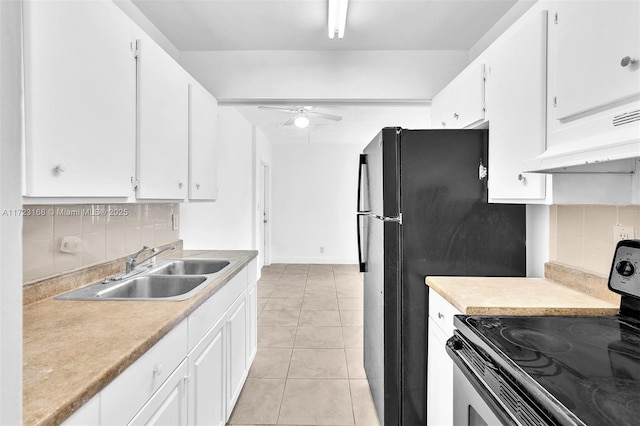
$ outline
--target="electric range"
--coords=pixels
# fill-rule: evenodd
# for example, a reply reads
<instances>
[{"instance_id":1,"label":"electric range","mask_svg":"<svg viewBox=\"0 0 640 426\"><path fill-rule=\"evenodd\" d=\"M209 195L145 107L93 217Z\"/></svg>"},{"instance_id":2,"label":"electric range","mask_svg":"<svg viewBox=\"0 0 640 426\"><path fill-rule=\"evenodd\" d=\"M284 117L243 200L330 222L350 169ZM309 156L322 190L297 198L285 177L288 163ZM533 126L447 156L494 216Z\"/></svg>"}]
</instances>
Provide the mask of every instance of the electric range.
<instances>
[{"instance_id":1,"label":"electric range","mask_svg":"<svg viewBox=\"0 0 640 426\"><path fill-rule=\"evenodd\" d=\"M609 289L622 295L620 315L600 317L568 316L457 316L454 321L457 330L447 344L447 350L456 365L454 385L454 425L584 425L605 426L640 425L640 240L624 240L617 245L609 279Z\"/></svg>"}]
</instances>

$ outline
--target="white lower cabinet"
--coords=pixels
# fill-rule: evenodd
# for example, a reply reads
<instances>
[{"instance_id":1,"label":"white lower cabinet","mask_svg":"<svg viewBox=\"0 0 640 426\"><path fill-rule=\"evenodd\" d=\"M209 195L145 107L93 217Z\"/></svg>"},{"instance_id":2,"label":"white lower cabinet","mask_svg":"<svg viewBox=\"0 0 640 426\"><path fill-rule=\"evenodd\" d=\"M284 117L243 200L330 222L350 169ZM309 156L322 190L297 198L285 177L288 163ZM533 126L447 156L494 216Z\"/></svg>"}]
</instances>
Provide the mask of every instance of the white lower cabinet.
<instances>
[{"instance_id":1,"label":"white lower cabinet","mask_svg":"<svg viewBox=\"0 0 640 426\"><path fill-rule=\"evenodd\" d=\"M249 283L249 287L247 291L247 319L248 323L247 328L248 331L247 336L247 365L250 366L257 352L257 284L255 281Z\"/></svg>"},{"instance_id":2,"label":"white lower cabinet","mask_svg":"<svg viewBox=\"0 0 640 426\"><path fill-rule=\"evenodd\" d=\"M205 337L189 354L189 425L224 426L226 421L226 384L225 323L224 318L221 318Z\"/></svg>"},{"instance_id":3,"label":"white lower cabinet","mask_svg":"<svg viewBox=\"0 0 640 426\"><path fill-rule=\"evenodd\" d=\"M219 425L223 426L229 418L247 377L257 346L256 286L255 271L256 264L254 260L233 277L208 300L193 312L102 390L64 422L64 426L121 425Z\"/></svg>"},{"instance_id":4,"label":"white lower cabinet","mask_svg":"<svg viewBox=\"0 0 640 426\"><path fill-rule=\"evenodd\" d=\"M182 321L172 330L116 378L100 392L100 425L123 425L129 423L176 369L187 355L187 321Z\"/></svg>"},{"instance_id":5,"label":"white lower cabinet","mask_svg":"<svg viewBox=\"0 0 640 426\"><path fill-rule=\"evenodd\" d=\"M429 289L428 349L427 384L427 426L453 425L453 362L446 351L446 342L453 334L453 317L462 313L433 290Z\"/></svg>"},{"instance_id":6,"label":"white lower cabinet","mask_svg":"<svg viewBox=\"0 0 640 426\"><path fill-rule=\"evenodd\" d=\"M228 353L229 357L228 368L228 377L227 414L230 416L233 407L239 396L248 372L247 363L247 310L246 291L236 301L229 311L227 318L227 329Z\"/></svg>"},{"instance_id":7,"label":"white lower cabinet","mask_svg":"<svg viewBox=\"0 0 640 426\"><path fill-rule=\"evenodd\" d=\"M162 425L183 426L187 426L187 389L186 385L187 377L187 360L185 359L168 378L128 424L131 425Z\"/></svg>"}]
</instances>

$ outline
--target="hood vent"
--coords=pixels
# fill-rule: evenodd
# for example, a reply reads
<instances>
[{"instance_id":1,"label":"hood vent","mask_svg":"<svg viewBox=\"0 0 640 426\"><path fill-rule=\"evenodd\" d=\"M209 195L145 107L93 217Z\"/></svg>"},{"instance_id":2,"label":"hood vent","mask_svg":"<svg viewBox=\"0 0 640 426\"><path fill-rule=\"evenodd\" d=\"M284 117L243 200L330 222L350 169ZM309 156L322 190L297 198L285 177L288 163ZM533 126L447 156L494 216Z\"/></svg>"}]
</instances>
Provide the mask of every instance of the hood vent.
<instances>
[{"instance_id":1,"label":"hood vent","mask_svg":"<svg viewBox=\"0 0 640 426\"><path fill-rule=\"evenodd\" d=\"M640 121L640 110L634 110L636 111L627 112L613 117L612 124L613 122L613 126L620 126L622 125Z\"/></svg>"}]
</instances>

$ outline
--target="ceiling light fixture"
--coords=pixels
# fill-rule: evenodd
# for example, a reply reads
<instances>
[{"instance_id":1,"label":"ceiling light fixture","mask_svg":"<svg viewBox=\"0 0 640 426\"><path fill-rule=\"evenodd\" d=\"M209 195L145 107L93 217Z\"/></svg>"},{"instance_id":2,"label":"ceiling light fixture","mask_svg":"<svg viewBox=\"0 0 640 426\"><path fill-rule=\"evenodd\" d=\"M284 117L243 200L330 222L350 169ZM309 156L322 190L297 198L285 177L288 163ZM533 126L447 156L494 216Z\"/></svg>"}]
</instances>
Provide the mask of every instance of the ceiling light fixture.
<instances>
[{"instance_id":1,"label":"ceiling light fixture","mask_svg":"<svg viewBox=\"0 0 640 426\"><path fill-rule=\"evenodd\" d=\"M294 120L294 124L299 128L306 128L309 124L309 118L304 115L298 115Z\"/></svg>"},{"instance_id":2,"label":"ceiling light fixture","mask_svg":"<svg viewBox=\"0 0 640 426\"><path fill-rule=\"evenodd\" d=\"M343 39L345 30L348 4L348 0L328 0L328 35L332 40L337 33L339 39Z\"/></svg>"}]
</instances>

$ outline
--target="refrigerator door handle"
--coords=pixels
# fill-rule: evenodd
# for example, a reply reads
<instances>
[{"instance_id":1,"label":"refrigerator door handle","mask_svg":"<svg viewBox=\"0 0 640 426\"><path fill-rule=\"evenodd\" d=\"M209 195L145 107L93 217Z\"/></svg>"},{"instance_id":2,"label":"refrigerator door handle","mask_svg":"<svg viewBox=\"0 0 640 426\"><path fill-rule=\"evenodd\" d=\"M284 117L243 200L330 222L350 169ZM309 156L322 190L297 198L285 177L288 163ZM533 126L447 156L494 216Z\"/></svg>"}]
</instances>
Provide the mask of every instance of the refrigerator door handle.
<instances>
[{"instance_id":1,"label":"refrigerator door handle","mask_svg":"<svg viewBox=\"0 0 640 426\"><path fill-rule=\"evenodd\" d=\"M357 210L358 214L368 214L370 211L362 209L362 200L363 178L363 172L366 166L367 162L367 154L360 154L359 159L358 181L357 200Z\"/></svg>"},{"instance_id":2,"label":"refrigerator door handle","mask_svg":"<svg viewBox=\"0 0 640 426\"><path fill-rule=\"evenodd\" d=\"M401 225L402 225L402 213L400 213L399 216L395 217L386 217L378 215L373 214L369 215L384 222L388 222L397 223Z\"/></svg>"},{"instance_id":3,"label":"refrigerator door handle","mask_svg":"<svg viewBox=\"0 0 640 426\"><path fill-rule=\"evenodd\" d=\"M364 260L363 262L362 243L361 229L360 225L361 217L366 216L365 214L361 214L359 213L356 217L357 239L358 250L359 268L359 272L366 272L366 266Z\"/></svg>"}]
</instances>

